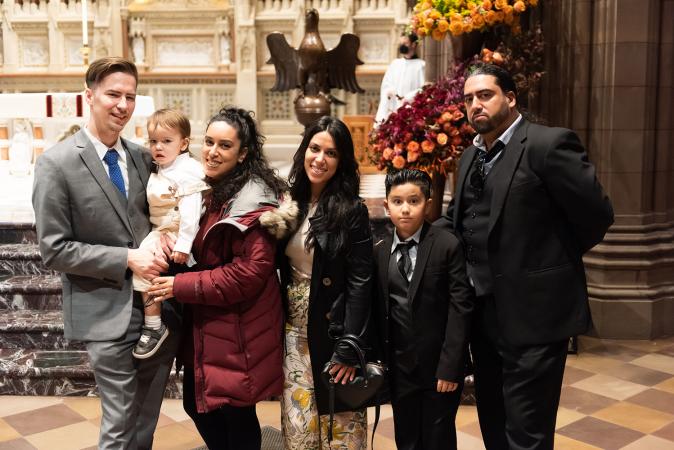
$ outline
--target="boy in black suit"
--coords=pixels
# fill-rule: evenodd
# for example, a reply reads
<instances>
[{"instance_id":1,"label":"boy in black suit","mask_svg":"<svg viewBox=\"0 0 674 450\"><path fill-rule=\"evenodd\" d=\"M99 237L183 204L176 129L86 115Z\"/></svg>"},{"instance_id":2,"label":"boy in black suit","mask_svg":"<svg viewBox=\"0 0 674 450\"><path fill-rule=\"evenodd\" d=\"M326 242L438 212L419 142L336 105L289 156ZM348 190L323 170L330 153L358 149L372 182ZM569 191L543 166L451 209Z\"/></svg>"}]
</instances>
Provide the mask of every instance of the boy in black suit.
<instances>
[{"instance_id":1,"label":"boy in black suit","mask_svg":"<svg viewBox=\"0 0 674 450\"><path fill-rule=\"evenodd\" d=\"M396 446L402 450L456 449L455 416L458 408L463 383L470 317L473 306L473 292L466 275L464 255L460 242L448 231L432 226L424 220L431 203L431 179L425 172L406 169L386 175L386 206L396 230L388 237L374 245L378 295L376 314L382 357L389 367Z\"/></svg>"}]
</instances>

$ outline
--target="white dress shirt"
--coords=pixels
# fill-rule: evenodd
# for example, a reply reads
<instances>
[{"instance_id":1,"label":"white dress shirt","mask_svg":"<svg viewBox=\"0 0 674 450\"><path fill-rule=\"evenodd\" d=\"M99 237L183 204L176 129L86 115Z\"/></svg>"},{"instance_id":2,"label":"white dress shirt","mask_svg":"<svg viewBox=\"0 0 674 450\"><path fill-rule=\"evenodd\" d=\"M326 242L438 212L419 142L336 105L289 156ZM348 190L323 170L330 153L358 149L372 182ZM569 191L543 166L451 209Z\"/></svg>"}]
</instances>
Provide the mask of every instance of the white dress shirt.
<instances>
[{"instance_id":1,"label":"white dress shirt","mask_svg":"<svg viewBox=\"0 0 674 450\"><path fill-rule=\"evenodd\" d=\"M129 187L128 172L126 157L127 157L126 152L119 136L116 142L112 147L108 147L97 138L85 127L83 129L85 133L94 146L104 168L109 177L109 169L107 164L103 159L110 148L114 149L119 153L118 161L124 182L125 190L128 196Z\"/></svg>"},{"instance_id":2,"label":"white dress shirt","mask_svg":"<svg viewBox=\"0 0 674 450\"><path fill-rule=\"evenodd\" d=\"M396 262L399 261L402 256L401 250L396 251L397 245L402 242L407 242L414 241L416 245L409 247L409 254L411 261L411 269L408 276L408 282L410 282L413 275L416 263L421 232L423 227L423 222L418 230L409 238L404 241L400 240L396 232L393 233L394 235L391 248L391 254L396 252Z\"/></svg>"}]
</instances>

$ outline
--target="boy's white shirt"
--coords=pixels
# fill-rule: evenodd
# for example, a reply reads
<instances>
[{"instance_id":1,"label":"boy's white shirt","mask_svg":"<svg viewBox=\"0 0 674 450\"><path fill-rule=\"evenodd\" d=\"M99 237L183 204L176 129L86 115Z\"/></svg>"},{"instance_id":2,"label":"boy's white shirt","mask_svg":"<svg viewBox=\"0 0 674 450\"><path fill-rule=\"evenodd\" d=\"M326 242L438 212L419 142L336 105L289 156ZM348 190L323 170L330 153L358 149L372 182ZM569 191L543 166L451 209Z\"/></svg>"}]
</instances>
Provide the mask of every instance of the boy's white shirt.
<instances>
[{"instance_id":1,"label":"boy's white shirt","mask_svg":"<svg viewBox=\"0 0 674 450\"><path fill-rule=\"evenodd\" d=\"M399 243L404 242L415 241L416 245L412 246L409 250L409 254L411 261L411 268L410 272L408 276L408 281L411 281L414 271L416 264L418 249L420 242L420 237L423 227L423 221L421 225L418 229L414 234L404 241L401 241L398 236L397 232L394 228L392 246L390 251L392 255L395 252L396 248ZM396 262L402 257L402 253L399 250L396 255Z\"/></svg>"}]
</instances>

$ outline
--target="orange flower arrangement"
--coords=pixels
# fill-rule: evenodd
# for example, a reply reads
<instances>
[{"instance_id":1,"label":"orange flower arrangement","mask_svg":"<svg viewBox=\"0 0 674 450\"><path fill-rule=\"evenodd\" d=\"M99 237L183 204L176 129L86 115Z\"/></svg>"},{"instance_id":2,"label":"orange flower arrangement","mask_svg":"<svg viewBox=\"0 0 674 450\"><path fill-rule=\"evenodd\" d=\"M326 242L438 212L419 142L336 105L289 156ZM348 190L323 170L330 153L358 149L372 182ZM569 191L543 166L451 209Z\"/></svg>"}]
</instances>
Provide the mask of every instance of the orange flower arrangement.
<instances>
[{"instance_id":1,"label":"orange flower arrangement","mask_svg":"<svg viewBox=\"0 0 674 450\"><path fill-rule=\"evenodd\" d=\"M421 37L430 36L437 40L443 40L448 32L456 36L465 33L469 33L473 31L481 31L501 23L509 26L514 34L519 34L521 30L519 15L531 7L537 6L539 0L419 0L414 9L414 14L411 20L411 30Z\"/></svg>"},{"instance_id":2,"label":"orange flower arrangement","mask_svg":"<svg viewBox=\"0 0 674 450\"><path fill-rule=\"evenodd\" d=\"M470 145L475 132L468 123L463 102L464 64L457 64L453 71L456 75L443 77L433 84L425 86L410 103L406 103L388 117L386 121L370 133L368 150L371 160L381 170L393 171L405 168L416 168L430 173L439 172L446 175L460 156L463 150Z\"/></svg>"}]
</instances>

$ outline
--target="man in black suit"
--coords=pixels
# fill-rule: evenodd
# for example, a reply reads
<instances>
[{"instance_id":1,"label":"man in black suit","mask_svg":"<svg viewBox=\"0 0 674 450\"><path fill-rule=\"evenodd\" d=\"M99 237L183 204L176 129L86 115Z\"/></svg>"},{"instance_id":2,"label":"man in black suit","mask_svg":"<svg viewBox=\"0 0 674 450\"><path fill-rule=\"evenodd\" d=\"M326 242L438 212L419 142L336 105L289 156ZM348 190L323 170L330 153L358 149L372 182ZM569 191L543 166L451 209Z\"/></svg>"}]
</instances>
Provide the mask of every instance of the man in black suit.
<instances>
[{"instance_id":1,"label":"man in black suit","mask_svg":"<svg viewBox=\"0 0 674 450\"><path fill-rule=\"evenodd\" d=\"M586 332L591 323L582 255L602 240L613 219L612 207L595 176L595 170L576 134L568 129L540 126L524 120L516 108L516 87L511 76L499 66L480 64L469 69L464 88L464 97L468 119L478 134L460 160L456 194L445 216L439 222L453 229L466 248L467 271L477 295L471 346L474 361L477 403L480 425L487 450L514 449L553 449L555 425L569 337Z\"/></svg>"},{"instance_id":2,"label":"man in black suit","mask_svg":"<svg viewBox=\"0 0 674 450\"><path fill-rule=\"evenodd\" d=\"M430 207L431 183L430 177L422 171L406 169L387 175L385 206L396 229L376 245L374 250L378 297L375 318L378 325L382 359L388 364L396 444L398 450L443 450L456 449L455 417L459 404L464 376L471 313L473 308L473 293L466 275L464 254L459 240L448 231L426 223L424 217Z\"/></svg>"}]
</instances>

